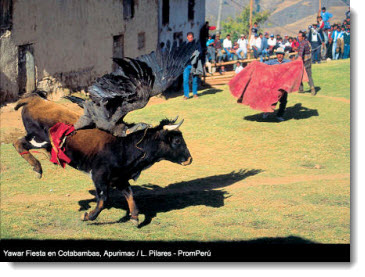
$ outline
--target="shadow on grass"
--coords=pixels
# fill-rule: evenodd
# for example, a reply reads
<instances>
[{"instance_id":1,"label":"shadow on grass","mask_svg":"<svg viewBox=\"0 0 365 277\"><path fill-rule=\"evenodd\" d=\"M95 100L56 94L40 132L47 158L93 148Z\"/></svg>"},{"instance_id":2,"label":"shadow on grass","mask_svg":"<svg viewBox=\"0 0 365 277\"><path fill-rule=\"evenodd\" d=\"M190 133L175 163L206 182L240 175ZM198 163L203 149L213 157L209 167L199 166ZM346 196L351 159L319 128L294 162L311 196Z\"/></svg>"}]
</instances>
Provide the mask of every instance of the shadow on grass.
<instances>
[{"instance_id":1,"label":"shadow on grass","mask_svg":"<svg viewBox=\"0 0 365 277\"><path fill-rule=\"evenodd\" d=\"M294 105L294 106L286 108L284 116L283 116L286 122L287 121L293 119L297 120L311 118L309 117L315 116L319 116L317 109L312 109L304 107L301 103L298 103ZM261 113L253 115L244 117L243 119L250 121L276 123L281 122L277 120L276 115L275 113L270 113L267 118L263 118L264 113Z\"/></svg>"},{"instance_id":2,"label":"shadow on grass","mask_svg":"<svg viewBox=\"0 0 365 277\"><path fill-rule=\"evenodd\" d=\"M226 174L211 176L188 181L171 184L167 187L163 187L152 184L148 184L141 186L132 186L134 194L135 201L139 209L140 213L145 215L145 220L137 226L141 228L149 224L158 213L187 208L188 207L202 205L217 208L224 206L224 200L229 197L227 191L217 189L226 187L251 176L258 174L263 171L256 168L252 170L241 170L237 172L233 172ZM109 193L109 200L106 209L114 208L121 209L126 211L126 215L117 221L113 222L94 222L89 224L96 225L103 225L121 223L129 220L129 209L123 195L118 190L111 190ZM96 202L96 198L79 201L80 211L90 209L90 202ZM95 196L95 190L88 191Z\"/></svg>"},{"instance_id":3,"label":"shadow on grass","mask_svg":"<svg viewBox=\"0 0 365 277\"><path fill-rule=\"evenodd\" d=\"M183 96L183 92L180 90L168 90L168 91L163 93L163 97L164 96L166 100L173 98L180 97L182 98ZM224 91L221 89L213 88L209 88L201 92L198 91L198 96L201 97L207 95L214 94ZM190 98L188 99L192 99L192 95L190 92ZM204 87L203 89L205 89Z\"/></svg>"},{"instance_id":4,"label":"shadow on grass","mask_svg":"<svg viewBox=\"0 0 365 277\"><path fill-rule=\"evenodd\" d=\"M208 89L203 91L203 92L197 94L200 96L208 95L212 94L216 94L216 93L224 91L221 89L214 88L210 88Z\"/></svg>"}]
</instances>

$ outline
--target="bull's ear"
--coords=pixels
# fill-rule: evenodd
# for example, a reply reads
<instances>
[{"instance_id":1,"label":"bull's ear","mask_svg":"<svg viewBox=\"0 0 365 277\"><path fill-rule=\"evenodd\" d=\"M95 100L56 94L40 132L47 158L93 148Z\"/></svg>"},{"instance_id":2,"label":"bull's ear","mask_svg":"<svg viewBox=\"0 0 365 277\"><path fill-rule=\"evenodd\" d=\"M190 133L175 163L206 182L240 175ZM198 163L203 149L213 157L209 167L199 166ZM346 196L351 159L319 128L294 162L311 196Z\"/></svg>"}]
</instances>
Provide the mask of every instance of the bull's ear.
<instances>
[{"instance_id":1,"label":"bull's ear","mask_svg":"<svg viewBox=\"0 0 365 277\"><path fill-rule=\"evenodd\" d=\"M163 126L163 129L169 131L176 130L181 126L184 121L183 119L180 123L175 124L171 125L167 125Z\"/></svg>"}]
</instances>

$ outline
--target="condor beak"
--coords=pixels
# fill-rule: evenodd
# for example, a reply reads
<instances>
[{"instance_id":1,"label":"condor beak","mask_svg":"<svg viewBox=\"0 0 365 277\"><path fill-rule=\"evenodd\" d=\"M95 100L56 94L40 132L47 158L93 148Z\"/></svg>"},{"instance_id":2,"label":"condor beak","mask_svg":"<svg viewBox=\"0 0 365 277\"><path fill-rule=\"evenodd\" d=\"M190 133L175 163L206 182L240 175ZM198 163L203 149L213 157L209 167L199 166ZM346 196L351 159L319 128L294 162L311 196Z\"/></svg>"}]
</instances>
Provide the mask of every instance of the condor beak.
<instances>
[{"instance_id":1,"label":"condor beak","mask_svg":"<svg viewBox=\"0 0 365 277\"><path fill-rule=\"evenodd\" d=\"M186 161L181 163L181 165L186 166L191 164L193 159L192 159L191 155Z\"/></svg>"}]
</instances>

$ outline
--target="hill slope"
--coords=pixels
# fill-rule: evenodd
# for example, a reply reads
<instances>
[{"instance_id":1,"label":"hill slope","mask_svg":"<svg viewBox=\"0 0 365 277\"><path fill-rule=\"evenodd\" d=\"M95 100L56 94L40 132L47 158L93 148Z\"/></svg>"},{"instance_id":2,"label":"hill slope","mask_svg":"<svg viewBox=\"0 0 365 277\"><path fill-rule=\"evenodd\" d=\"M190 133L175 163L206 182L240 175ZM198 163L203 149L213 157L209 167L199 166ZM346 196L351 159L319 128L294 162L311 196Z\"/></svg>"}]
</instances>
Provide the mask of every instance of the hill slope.
<instances>
[{"instance_id":1,"label":"hill slope","mask_svg":"<svg viewBox=\"0 0 365 277\"><path fill-rule=\"evenodd\" d=\"M296 34L298 30L307 28L307 26L312 24L315 22L317 13L319 8L319 0L254 0L254 11L260 11L269 10L271 14L267 22L262 28L272 33L278 33L282 34L286 33L292 35ZM330 22L341 22L344 18L350 1L334 0L328 0L326 1L321 1L323 6L326 6L328 11L334 15ZM248 6L250 1L248 0L241 1L235 0L225 0L222 9L222 21L230 17L234 17L242 11L244 7ZM208 0L206 3L206 20L210 21L211 25L215 25L217 20L219 4L219 0Z\"/></svg>"}]
</instances>

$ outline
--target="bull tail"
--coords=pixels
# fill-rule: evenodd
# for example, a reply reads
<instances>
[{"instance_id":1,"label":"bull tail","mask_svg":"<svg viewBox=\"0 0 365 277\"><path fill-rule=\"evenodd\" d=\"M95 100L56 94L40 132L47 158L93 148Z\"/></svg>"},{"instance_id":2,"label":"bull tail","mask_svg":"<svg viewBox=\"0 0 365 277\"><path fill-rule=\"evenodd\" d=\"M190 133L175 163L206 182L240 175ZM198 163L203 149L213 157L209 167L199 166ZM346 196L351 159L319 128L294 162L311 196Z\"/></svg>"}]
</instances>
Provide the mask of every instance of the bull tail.
<instances>
[{"instance_id":1,"label":"bull tail","mask_svg":"<svg viewBox=\"0 0 365 277\"><path fill-rule=\"evenodd\" d=\"M28 98L24 98L24 99L19 100L15 107L13 108L16 110L17 110L21 107L27 104L28 104L29 99Z\"/></svg>"},{"instance_id":2,"label":"bull tail","mask_svg":"<svg viewBox=\"0 0 365 277\"><path fill-rule=\"evenodd\" d=\"M24 94L23 96L18 102L14 108L16 110L17 110L21 107L27 104L32 98L30 97L37 96L38 96L42 98L47 99L47 93L43 91L39 90L36 90L30 93Z\"/></svg>"}]
</instances>

